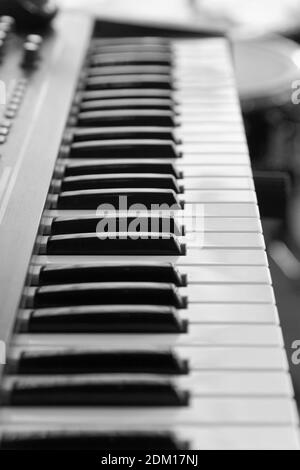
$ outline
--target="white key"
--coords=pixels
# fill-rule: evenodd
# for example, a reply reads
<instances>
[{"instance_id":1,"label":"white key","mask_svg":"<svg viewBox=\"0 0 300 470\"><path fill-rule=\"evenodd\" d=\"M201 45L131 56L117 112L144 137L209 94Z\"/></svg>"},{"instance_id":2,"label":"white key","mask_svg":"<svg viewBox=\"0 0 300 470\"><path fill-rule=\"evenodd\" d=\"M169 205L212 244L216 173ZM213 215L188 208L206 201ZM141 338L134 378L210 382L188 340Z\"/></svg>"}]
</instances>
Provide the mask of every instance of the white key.
<instances>
[{"instance_id":1,"label":"white key","mask_svg":"<svg viewBox=\"0 0 300 470\"><path fill-rule=\"evenodd\" d=\"M182 152L185 154L197 154L201 155L203 153L209 154L211 153L228 154L226 153L235 154L244 154L248 155L248 151L246 143L214 143L213 141L210 143L203 143L183 144L181 147Z\"/></svg>"},{"instance_id":2,"label":"white key","mask_svg":"<svg viewBox=\"0 0 300 470\"><path fill-rule=\"evenodd\" d=\"M210 77L206 76L202 81L200 77L197 77L197 79L191 78L189 80L175 81L174 85L176 90L185 92L183 91L193 92L196 94L198 90L206 90L207 88L211 89L212 87L229 86L227 87L234 85L234 79L231 77L223 77L225 76L214 77L210 76ZM209 83L208 81L209 78Z\"/></svg>"},{"instance_id":3,"label":"white key","mask_svg":"<svg viewBox=\"0 0 300 470\"><path fill-rule=\"evenodd\" d=\"M129 345L135 350L140 345L146 348L151 347L162 349L197 346L202 347L215 346L213 347L231 346L242 347L249 346L283 347L281 331L279 327L270 325L207 325L191 324L188 333L179 335L171 334L164 334L160 335L150 334L141 334L137 335L131 334L78 334L60 335L65 336L65 345L74 345L75 347L84 349L88 343L92 346L101 345L101 348L105 348ZM59 345L62 338L57 338L58 335L33 335L21 334L18 338L18 344L37 346L45 344Z\"/></svg>"},{"instance_id":4,"label":"white key","mask_svg":"<svg viewBox=\"0 0 300 470\"><path fill-rule=\"evenodd\" d=\"M228 323L236 323L240 324L247 323L255 323L259 324L261 323L279 325L279 319L277 309L275 305L267 304L201 304L190 304L187 310L179 313L181 317L189 319L190 322L195 323L206 323L208 324L219 323L223 324Z\"/></svg>"},{"instance_id":5,"label":"white key","mask_svg":"<svg viewBox=\"0 0 300 470\"><path fill-rule=\"evenodd\" d=\"M237 286L233 285L200 285L194 286L187 286L187 293L190 303L210 303L208 302L217 303L242 303L246 302L253 303L275 303L274 293L271 286L263 285L249 285L251 284Z\"/></svg>"},{"instance_id":6,"label":"white key","mask_svg":"<svg viewBox=\"0 0 300 470\"><path fill-rule=\"evenodd\" d=\"M189 118L178 120L179 124L183 126L188 125L198 125L198 123L235 123L239 124L242 123L242 117L234 113L227 113L225 112L221 114L217 114L212 111L209 115L203 114L193 118ZM191 96L198 92L198 90L187 90L186 88L185 92Z\"/></svg>"},{"instance_id":7,"label":"white key","mask_svg":"<svg viewBox=\"0 0 300 470\"><path fill-rule=\"evenodd\" d=\"M261 233L262 229L260 220L253 218L239 217L241 218L228 218L204 217L204 231L207 232L257 232ZM185 220L185 225L187 232L193 229L193 221L189 221L186 217Z\"/></svg>"},{"instance_id":8,"label":"white key","mask_svg":"<svg viewBox=\"0 0 300 470\"><path fill-rule=\"evenodd\" d=\"M227 109L227 107L231 109L237 109L238 104L234 98L224 98L214 99L208 96L204 97L195 97L195 100L191 100L186 99L176 105L176 109L179 113L192 112L201 112L205 109L213 109L217 111L220 107L220 105L222 109ZM222 126L218 126L213 130L216 132L224 130L227 127L229 131L233 129L237 130L238 134L244 135L244 128L240 125L235 125L225 124L222 129ZM214 126L210 126L205 124L199 125L199 132L207 131L212 133Z\"/></svg>"},{"instance_id":9,"label":"white key","mask_svg":"<svg viewBox=\"0 0 300 470\"><path fill-rule=\"evenodd\" d=\"M211 178L207 177L201 178L194 177L196 178L185 178L183 183L186 190L198 190L202 189L217 190L254 190L254 183L252 178L227 178L221 177Z\"/></svg>"},{"instance_id":10,"label":"white key","mask_svg":"<svg viewBox=\"0 0 300 470\"><path fill-rule=\"evenodd\" d=\"M293 397L293 388L289 374L280 372L246 372L195 372L187 379L184 378L177 380L181 387L190 389L195 396L205 395L209 396L226 395L277 395Z\"/></svg>"},{"instance_id":11,"label":"white key","mask_svg":"<svg viewBox=\"0 0 300 470\"><path fill-rule=\"evenodd\" d=\"M180 356L188 359L192 370L240 370L244 372L247 370L283 370L288 371L288 364L285 352L283 348L255 347L228 347L224 348L220 347L204 347L200 349L194 347L186 348L181 347L175 349Z\"/></svg>"},{"instance_id":12,"label":"white key","mask_svg":"<svg viewBox=\"0 0 300 470\"><path fill-rule=\"evenodd\" d=\"M182 238L186 242L188 247L195 248L229 248L242 248L246 249L257 248L265 249L265 244L263 234L257 233L237 233L207 232L201 233L191 233Z\"/></svg>"},{"instance_id":13,"label":"white key","mask_svg":"<svg viewBox=\"0 0 300 470\"><path fill-rule=\"evenodd\" d=\"M210 190L196 190L192 191L186 190L183 198L187 204L194 203L224 203L256 203L257 201L255 192L250 190L241 191L237 190L229 191L231 190Z\"/></svg>"},{"instance_id":14,"label":"white key","mask_svg":"<svg viewBox=\"0 0 300 470\"><path fill-rule=\"evenodd\" d=\"M252 177L251 170L249 166L243 165L225 165L227 164L219 165L213 165L210 161L210 164L206 165L194 164L196 165L189 164L185 165L183 161L182 164L178 164L177 167L183 170L185 178L189 178L189 179L201 177L211 177L209 178L224 177L228 178L237 177ZM201 159L202 162L202 156Z\"/></svg>"},{"instance_id":15,"label":"white key","mask_svg":"<svg viewBox=\"0 0 300 470\"><path fill-rule=\"evenodd\" d=\"M179 106L194 107L192 106L210 105L217 106L220 104L227 104L231 105L237 103L237 99L236 95L227 88L224 93L220 91L210 89L204 90L198 90L197 94L193 96L192 93L187 92L183 91L181 92L177 91L174 93L174 97Z\"/></svg>"},{"instance_id":16,"label":"white key","mask_svg":"<svg viewBox=\"0 0 300 470\"><path fill-rule=\"evenodd\" d=\"M245 399L200 398L192 399L190 407L174 408L134 408L134 414L132 408L116 408L102 407L96 408L62 408L58 410L54 408L17 408L3 408L0 413L0 420L13 423L20 421L34 423L44 420L51 423L63 424L80 422L84 424L92 425L98 422L114 425L121 422L132 423L141 427L146 423L150 426L167 425L171 426L182 425L196 425L200 426L211 425L248 425L297 425L297 416L294 402L287 398L257 398Z\"/></svg>"},{"instance_id":17,"label":"white key","mask_svg":"<svg viewBox=\"0 0 300 470\"><path fill-rule=\"evenodd\" d=\"M239 112L239 108L237 104L230 104L232 105L226 104L219 103L219 104L215 103L213 107L209 104L200 106L196 106L192 107L181 106L180 111L180 117L183 120L196 117L196 120L198 116L204 114L211 115L214 111L217 115L219 113L223 114L230 113L234 114ZM245 139L244 133L240 133L241 138Z\"/></svg>"},{"instance_id":18,"label":"white key","mask_svg":"<svg viewBox=\"0 0 300 470\"><path fill-rule=\"evenodd\" d=\"M186 165L192 165L196 167L199 167L203 165L212 165L216 166L218 165L222 166L226 165L230 166L237 165L241 166L246 164L250 169L250 160L248 155L244 153L238 154L239 153L233 154L224 154L215 152L198 154L194 153L193 154L185 153L182 158L178 159L178 167ZM215 173L210 176L218 176L218 173ZM177 160L175 162L177 165Z\"/></svg>"},{"instance_id":19,"label":"white key","mask_svg":"<svg viewBox=\"0 0 300 470\"><path fill-rule=\"evenodd\" d=\"M204 215L207 217L252 217L259 218L259 212L257 204L251 203L236 204L234 203L223 203L225 202L219 204L215 203L204 204Z\"/></svg>"},{"instance_id":20,"label":"white key","mask_svg":"<svg viewBox=\"0 0 300 470\"><path fill-rule=\"evenodd\" d=\"M206 428L198 427L189 428L181 427L177 430L177 435L184 440L186 439L190 444L190 449L211 450L259 450L263 451L268 450L299 450L299 432L297 426L269 426L257 427L253 426L249 427L245 426L240 427L238 426L229 427L223 426L211 427Z\"/></svg>"},{"instance_id":21,"label":"white key","mask_svg":"<svg viewBox=\"0 0 300 470\"><path fill-rule=\"evenodd\" d=\"M192 217L185 216L184 218L179 217L178 219L185 227L186 233L197 231L199 228L201 232L247 232L262 233L262 228L261 223L259 219L254 217L253 218L247 217L213 217L203 216L203 219L199 225L195 221Z\"/></svg>"},{"instance_id":22,"label":"white key","mask_svg":"<svg viewBox=\"0 0 300 470\"><path fill-rule=\"evenodd\" d=\"M202 249L189 248L187 252L187 256L178 259L178 265L192 265L190 266L199 265L251 265L264 266L268 265L267 255L264 250L226 250Z\"/></svg>"},{"instance_id":23,"label":"white key","mask_svg":"<svg viewBox=\"0 0 300 470\"><path fill-rule=\"evenodd\" d=\"M241 144L245 142L245 137L239 133L229 133L224 134L213 133L209 134L199 135L185 135L182 137L183 141L183 147L188 146L194 144L199 144L216 142L217 143L221 142L225 144L232 143L239 143ZM216 113L218 112L216 109Z\"/></svg>"},{"instance_id":24,"label":"white key","mask_svg":"<svg viewBox=\"0 0 300 470\"><path fill-rule=\"evenodd\" d=\"M182 272L187 273L189 284L206 283L210 283L214 284L223 283L237 284L242 283L254 283L271 284L271 278L269 270L265 267L241 266L237 267L229 266L200 266L194 267L188 266L186 270L184 266L179 270Z\"/></svg>"},{"instance_id":25,"label":"white key","mask_svg":"<svg viewBox=\"0 0 300 470\"><path fill-rule=\"evenodd\" d=\"M223 87L223 89L218 88L214 87L210 88L208 87L205 89L198 88L197 93L193 93L192 91L182 90L176 90L174 94L175 100L184 104L189 103L194 100L202 101L200 100L204 99L209 102L213 101L218 102L218 99L223 100L221 99L226 99L231 100L236 102L237 98L235 90L230 87Z\"/></svg>"}]
</instances>

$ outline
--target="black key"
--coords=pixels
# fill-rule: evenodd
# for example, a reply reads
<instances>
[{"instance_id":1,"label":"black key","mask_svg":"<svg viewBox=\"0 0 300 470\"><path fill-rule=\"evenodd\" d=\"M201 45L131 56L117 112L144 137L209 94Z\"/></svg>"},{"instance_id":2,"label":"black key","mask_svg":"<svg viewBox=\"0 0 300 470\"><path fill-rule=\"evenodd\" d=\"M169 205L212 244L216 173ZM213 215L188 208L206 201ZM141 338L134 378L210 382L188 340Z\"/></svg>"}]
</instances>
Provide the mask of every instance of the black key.
<instances>
[{"instance_id":1,"label":"black key","mask_svg":"<svg viewBox=\"0 0 300 470\"><path fill-rule=\"evenodd\" d=\"M146 263L142 262L117 262L96 264L74 265L46 265L42 266L38 265L32 266L29 271L31 279L31 285L37 286L42 285L50 285L79 283L106 282L140 282L171 283L179 287L187 286L187 280L186 275L181 275L174 265L170 263L159 263L151 262Z\"/></svg>"},{"instance_id":2,"label":"black key","mask_svg":"<svg viewBox=\"0 0 300 470\"><path fill-rule=\"evenodd\" d=\"M179 291L174 284L154 283L146 283L113 282L109 283L98 283L66 284L50 286L44 286L36 288L27 288L24 297L27 308L43 308L62 307L86 305L125 304L132 304L136 305L143 304L172 306L176 308L186 308L187 304L186 298L181 296Z\"/></svg>"},{"instance_id":3,"label":"black key","mask_svg":"<svg viewBox=\"0 0 300 470\"><path fill-rule=\"evenodd\" d=\"M95 431L91 432L77 431L50 431L31 433L21 433L5 432L0 441L0 450L92 450L96 451L103 450L139 450L143 451L174 450L188 450L188 443L178 440L172 433L151 431L145 432L143 431L135 432L127 430L126 432L107 432Z\"/></svg>"},{"instance_id":4,"label":"black key","mask_svg":"<svg viewBox=\"0 0 300 470\"><path fill-rule=\"evenodd\" d=\"M126 126L121 127L98 127L78 128L65 134L64 139L64 143L70 145L74 142L82 142L99 140L126 139L142 139L167 140L172 141L175 143L177 139L174 137L173 128L146 126L134 126L130 127Z\"/></svg>"},{"instance_id":5,"label":"black key","mask_svg":"<svg viewBox=\"0 0 300 470\"><path fill-rule=\"evenodd\" d=\"M126 173L143 174L148 173L170 175L174 176L177 179L183 179L183 173L176 168L173 163L169 163L164 160L154 159L137 160L131 159L120 159L111 161L87 163L69 162L66 164L58 164L55 169L55 177L60 178L72 176L93 175L93 174L100 175L119 173Z\"/></svg>"},{"instance_id":6,"label":"black key","mask_svg":"<svg viewBox=\"0 0 300 470\"><path fill-rule=\"evenodd\" d=\"M142 188L165 189L169 189L178 194L183 192L183 188L172 175L147 174L121 173L122 174L96 175L70 176L66 177L62 180L53 180L51 186L52 191L56 193L71 191L95 189L132 188Z\"/></svg>"},{"instance_id":7,"label":"black key","mask_svg":"<svg viewBox=\"0 0 300 470\"><path fill-rule=\"evenodd\" d=\"M144 110L120 109L122 110L96 111L84 111L79 113L77 120L77 126L102 126L106 127L115 126L158 126L175 127L174 115L173 111L167 111L156 109Z\"/></svg>"},{"instance_id":8,"label":"black key","mask_svg":"<svg viewBox=\"0 0 300 470\"><path fill-rule=\"evenodd\" d=\"M162 110L166 111L173 112L174 104L173 100L165 99L123 99L119 100L100 100L83 102L80 107L80 111L92 111L125 110Z\"/></svg>"},{"instance_id":9,"label":"black key","mask_svg":"<svg viewBox=\"0 0 300 470\"><path fill-rule=\"evenodd\" d=\"M119 158L140 158L156 158L160 159L167 158L178 158L182 155L178 151L176 146L173 141L164 140L138 139L131 139L117 140L113 139L111 140L104 140L74 143L71 147L70 152L66 157L75 158L101 158L99 159L112 158L114 159Z\"/></svg>"},{"instance_id":10,"label":"black key","mask_svg":"<svg viewBox=\"0 0 300 470\"><path fill-rule=\"evenodd\" d=\"M180 390L171 383L166 381L152 379L147 381L111 380L79 378L73 379L52 379L51 378L33 382L22 379L15 380L5 388L1 394L2 403L8 406L52 407L82 407L108 406L115 407L181 407L188 406L189 400L189 396L188 392Z\"/></svg>"},{"instance_id":11,"label":"black key","mask_svg":"<svg viewBox=\"0 0 300 470\"><path fill-rule=\"evenodd\" d=\"M162 306L130 305L108 305L104 306L84 306L68 308L52 309L43 309L31 311L23 311L18 320L18 331L22 333L56 334L85 333L142 334L174 334L187 333L188 328L188 324L187 320L181 320L178 315L177 310L171 307Z\"/></svg>"},{"instance_id":12,"label":"black key","mask_svg":"<svg viewBox=\"0 0 300 470\"><path fill-rule=\"evenodd\" d=\"M96 90L84 91L80 93L80 101L84 102L87 101L101 100L122 99L134 98L137 99L147 99L151 98L168 99L172 100L173 96L172 90L160 89L143 89L137 88L135 89L129 88L125 89L103 90Z\"/></svg>"},{"instance_id":13,"label":"black key","mask_svg":"<svg viewBox=\"0 0 300 470\"><path fill-rule=\"evenodd\" d=\"M39 253L47 255L86 255L119 256L123 255L162 256L182 256L186 254L186 246L180 244L176 236L172 234L158 233L144 233L130 232L123 234L118 232L114 233L109 232L105 233L105 238L100 239L101 232L98 237L96 232L88 234L81 234L59 235L47 237L39 237Z\"/></svg>"},{"instance_id":14,"label":"black key","mask_svg":"<svg viewBox=\"0 0 300 470\"><path fill-rule=\"evenodd\" d=\"M111 215L113 216L108 215L104 217L98 216L89 216L65 217L45 218L42 221L43 234L48 235L63 235L81 233L100 233L108 231L111 232L122 232L126 231L130 232L131 227L136 224L136 217L126 217ZM172 216L145 216L139 215L138 219L143 232L163 233L176 235L177 237L185 235L184 227L180 226Z\"/></svg>"},{"instance_id":15,"label":"black key","mask_svg":"<svg viewBox=\"0 0 300 470\"><path fill-rule=\"evenodd\" d=\"M101 76L105 76L107 75L111 76L116 75L140 75L138 74L145 75L165 75L171 78L172 76L172 67L166 66L155 66L151 65L145 66L141 65L131 66L118 65L116 66L101 66L91 67L88 72L89 77Z\"/></svg>"},{"instance_id":16,"label":"black key","mask_svg":"<svg viewBox=\"0 0 300 470\"><path fill-rule=\"evenodd\" d=\"M24 351L15 357L11 359L7 366L9 374L18 375L48 375L101 374L145 374L168 375L185 375L189 373L188 363L185 359L181 359L178 355L171 351L165 350L117 350L78 350L58 349L49 351Z\"/></svg>"},{"instance_id":17,"label":"black key","mask_svg":"<svg viewBox=\"0 0 300 470\"><path fill-rule=\"evenodd\" d=\"M173 63L172 54L164 52L162 53L154 53L151 51L143 51L141 52L101 53L93 55L90 60L90 66L97 67L103 65L107 66L118 65L128 65L135 66L133 65L157 66L161 66L172 67Z\"/></svg>"},{"instance_id":18,"label":"black key","mask_svg":"<svg viewBox=\"0 0 300 470\"><path fill-rule=\"evenodd\" d=\"M132 75L115 76L95 77L87 78L85 82L85 90L100 90L115 89L142 88L140 89L148 88L152 89L173 90L173 86L172 81L169 76L163 75L136 75L132 74Z\"/></svg>"},{"instance_id":19,"label":"black key","mask_svg":"<svg viewBox=\"0 0 300 470\"><path fill-rule=\"evenodd\" d=\"M154 206L159 206L157 210L162 207L171 211L179 210L184 207L184 203L178 200L176 193L172 190L133 188L115 188L100 190L94 189L88 190L63 192L58 195L50 195L49 200L52 209L63 210L97 210L102 205L109 205L116 210L122 205L122 197L127 207L138 205L147 209L154 209Z\"/></svg>"}]
</instances>

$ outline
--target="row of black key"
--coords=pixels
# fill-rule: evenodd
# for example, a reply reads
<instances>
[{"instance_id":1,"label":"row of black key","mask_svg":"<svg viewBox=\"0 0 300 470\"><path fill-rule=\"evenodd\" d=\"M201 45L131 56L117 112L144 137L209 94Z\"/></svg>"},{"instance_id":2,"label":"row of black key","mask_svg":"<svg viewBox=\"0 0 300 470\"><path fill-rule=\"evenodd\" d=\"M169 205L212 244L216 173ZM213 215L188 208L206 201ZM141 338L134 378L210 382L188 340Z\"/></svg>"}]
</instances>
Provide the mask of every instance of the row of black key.
<instances>
[{"instance_id":1,"label":"row of black key","mask_svg":"<svg viewBox=\"0 0 300 470\"><path fill-rule=\"evenodd\" d=\"M65 134L63 149L55 171L47 208L74 210L95 209L102 203L117 205L120 196L126 196L128 204L166 204L180 210L184 205L179 197L184 188L178 180L183 176L173 165L165 160L180 157L175 136L176 115L172 95L172 53L168 42L152 40L148 42L134 40L128 46L111 41L93 44L85 84L73 108L70 122L77 125ZM102 263L77 266L33 266L29 273L30 284L25 290L18 326L20 333L125 333L182 334L188 331L188 323L178 313L187 307L187 300L180 292L180 288L187 285L187 278L169 263ZM61 351L38 352L23 351L9 362L7 369L9 379L1 395L2 404L10 406L49 407L53 406L174 407L188 406L190 393L180 389L172 382L171 377L188 373L188 364L170 350L160 351L152 350L139 351L130 349L122 351ZM142 229L135 240L130 230L120 231L124 221L120 216L79 216L74 212L74 217L44 217L38 242L38 253L49 255L164 255L179 256L185 254L185 246L178 241L184 230L173 217L160 215L140 217ZM88 436L52 433L46 436L3 436L2 448L22 448L38 446L69 448L77 444L81 448L101 448L104 442L110 449L124 447L129 449L133 439L129 432L123 435L94 433ZM173 435L154 433L139 436L133 448L183 448L187 443L178 443ZM107 237L102 239L96 230L107 223ZM75 163L79 159L93 158L95 163ZM119 377L125 373L135 377ZM114 159L103 163L100 159Z\"/></svg>"}]
</instances>

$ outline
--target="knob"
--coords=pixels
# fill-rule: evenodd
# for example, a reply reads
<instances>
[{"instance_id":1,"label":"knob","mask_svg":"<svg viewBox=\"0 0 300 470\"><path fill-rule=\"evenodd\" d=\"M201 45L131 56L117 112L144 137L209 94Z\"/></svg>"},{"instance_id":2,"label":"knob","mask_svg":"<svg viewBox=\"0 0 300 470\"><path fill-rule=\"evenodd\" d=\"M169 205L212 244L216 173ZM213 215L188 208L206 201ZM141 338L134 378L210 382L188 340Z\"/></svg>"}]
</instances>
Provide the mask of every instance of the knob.
<instances>
[{"instance_id":1,"label":"knob","mask_svg":"<svg viewBox=\"0 0 300 470\"><path fill-rule=\"evenodd\" d=\"M0 16L0 31L2 31L8 34L9 33L14 30L15 25L15 21L13 17L9 16Z\"/></svg>"},{"instance_id":2,"label":"knob","mask_svg":"<svg viewBox=\"0 0 300 470\"><path fill-rule=\"evenodd\" d=\"M26 41L26 42L35 44L40 47L43 41L43 40L42 36L35 34L31 34L27 36Z\"/></svg>"}]
</instances>

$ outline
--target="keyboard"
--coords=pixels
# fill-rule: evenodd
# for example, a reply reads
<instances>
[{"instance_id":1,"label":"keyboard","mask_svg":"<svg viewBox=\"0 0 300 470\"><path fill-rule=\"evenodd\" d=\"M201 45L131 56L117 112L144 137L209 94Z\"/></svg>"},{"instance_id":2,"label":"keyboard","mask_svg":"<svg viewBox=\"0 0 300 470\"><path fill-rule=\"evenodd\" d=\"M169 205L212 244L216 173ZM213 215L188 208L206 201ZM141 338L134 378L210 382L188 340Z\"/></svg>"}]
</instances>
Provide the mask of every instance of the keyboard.
<instances>
[{"instance_id":1,"label":"keyboard","mask_svg":"<svg viewBox=\"0 0 300 470\"><path fill-rule=\"evenodd\" d=\"M269 269L254 183L231 61L230 46L226 39L101 38L94 34L94 22L84 15L62 14L45 38L10 36L0 69L8 90L6 104L2 106L0 177L0 331L7 350L6 364L1 367L0 398L0 449L138 449L142 450L277 449L299 449L297 412Z\"/></svg>"}]
</instances>

